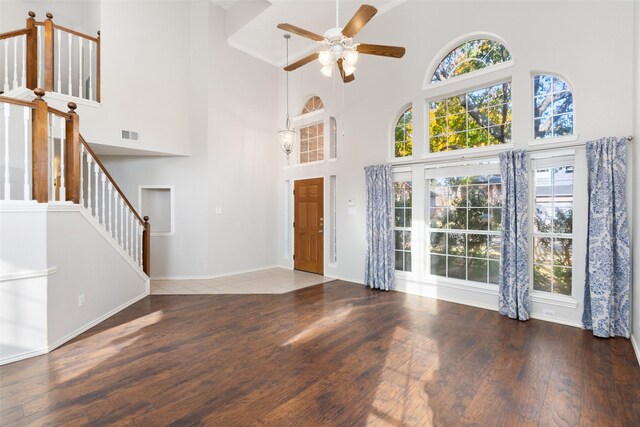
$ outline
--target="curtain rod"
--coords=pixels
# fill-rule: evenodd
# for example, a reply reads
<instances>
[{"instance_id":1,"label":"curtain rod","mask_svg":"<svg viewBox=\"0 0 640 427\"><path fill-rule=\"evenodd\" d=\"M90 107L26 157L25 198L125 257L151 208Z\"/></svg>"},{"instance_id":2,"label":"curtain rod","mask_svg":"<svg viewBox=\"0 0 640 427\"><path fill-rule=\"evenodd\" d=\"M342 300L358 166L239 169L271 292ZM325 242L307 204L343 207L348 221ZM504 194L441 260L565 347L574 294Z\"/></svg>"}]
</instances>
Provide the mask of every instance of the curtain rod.
<instances>
[{"instance_id":1,"label":"curtain rod","mask_svg":"<svg viewBox=\"0 0 640 427\"><path fill-rule=\"evenodd\" d=\"M478 161L494 159L498 156L499 152L488 153L483 155L468 155L454 156L447 158L424 158L416 160L404 162L392 162L392 166L395 168L399 168L404 166L423 165L427 165L436 163L445 166L449 163L457 163L468 160L471 161ZM572 144L565 144L559 147L539 146L530 147L525 150L528 152L546 151L557 150L564 150L573 148L586 146L587 143L577 142ZM629 136L623 139L629 142L633 141L634 137L633 136Z\"/></svg>"}]
</instances>

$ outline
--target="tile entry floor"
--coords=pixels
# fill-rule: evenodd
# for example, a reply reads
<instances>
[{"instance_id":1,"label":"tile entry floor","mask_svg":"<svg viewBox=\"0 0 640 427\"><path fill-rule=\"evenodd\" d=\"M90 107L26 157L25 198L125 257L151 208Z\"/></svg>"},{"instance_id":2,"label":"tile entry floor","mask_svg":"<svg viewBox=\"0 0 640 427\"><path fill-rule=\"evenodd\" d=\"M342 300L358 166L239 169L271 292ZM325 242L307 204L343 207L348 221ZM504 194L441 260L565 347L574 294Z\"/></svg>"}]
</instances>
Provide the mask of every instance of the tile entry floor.
<instances>
[{"instance_id":1,"label":"tile entry floor","mask_svg":"<svg viewBox=\"0 0 640 427\"><path fill-rule=\"evenodd\" d=\"M201 294L281 294L334 280L325 276L280 268L274 268L259 271L209 279L173 280L151 280L151 293L153 295L178 295Z\"/></svg>"}]
</instances>

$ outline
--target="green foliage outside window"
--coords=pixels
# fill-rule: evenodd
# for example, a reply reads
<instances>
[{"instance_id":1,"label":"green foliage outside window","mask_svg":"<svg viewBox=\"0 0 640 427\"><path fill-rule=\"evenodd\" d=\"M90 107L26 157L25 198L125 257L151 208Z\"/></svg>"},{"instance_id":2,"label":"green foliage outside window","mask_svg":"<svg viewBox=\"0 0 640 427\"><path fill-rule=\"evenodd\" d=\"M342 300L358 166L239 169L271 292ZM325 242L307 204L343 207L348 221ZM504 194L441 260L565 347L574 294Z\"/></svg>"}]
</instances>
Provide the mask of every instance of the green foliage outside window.
<instances>
[{"instance_id":1,"label":"green foliage outside window","mask_svg":"<svg viewBox=\"0 0 640 427\"><path fill-rule=\"evenodd\" d=\"M455 48L440 62L433 75L431 80L432 84L446 80L450 78L469 73L511 60L511 56L509 52L503 45L496 41L485 39L477 39L468 41Z\"/></svg>"},{"instance_id":2,"label":"green foliage outside window","mask_svg":"<svg viewBox=\"0 0 640 427\"><path fill-rule=\"evenodd\" d=\"M412 155L412 108L409 108L402 114L395 127L394 148L394 157L407 157Z\"/></svg>"}]
</instances>

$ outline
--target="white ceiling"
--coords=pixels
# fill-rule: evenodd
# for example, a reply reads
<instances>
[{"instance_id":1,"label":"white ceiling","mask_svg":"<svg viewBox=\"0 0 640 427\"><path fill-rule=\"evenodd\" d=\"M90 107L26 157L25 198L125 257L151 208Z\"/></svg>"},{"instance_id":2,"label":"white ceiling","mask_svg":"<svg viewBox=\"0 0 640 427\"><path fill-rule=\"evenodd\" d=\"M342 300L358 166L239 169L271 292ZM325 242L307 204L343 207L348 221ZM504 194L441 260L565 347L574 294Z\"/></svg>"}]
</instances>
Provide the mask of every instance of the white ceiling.
<instances>
[{"instance_id":1,"label":"white ceiling","mask_svg":"<svg viewBox=\"0 0 640 427\"><path fill-rule=\"evenodd\" d=\"M257 58L279 67L283 66L286 61L286 46L283 31L276 28L278 23L288 23L322 35L327 30L336 26L336 2L332 0L267 0L261 0L265 4L263 8L249 8L250 3L257 3L261 1L237 0L226 1L218 0L213 3L232 3L227 10L227 24L232 19L235 24L238 15L242 14L246 10L250 15L254 9L255 17L245 16L246 22L231 34L227 34L229 44L234 47ZM404 2L406 0L368 0L364 1L348 0L339 0L339 26L344 27L363 2L372 5L378 9L378 13L367 26L367 30L375 27L377 17ZM316 50L318 46L317 42L293 35L290 41L290 63ZM385 44L385 40L376 40L370 37L366 37L368 30L355 37L356 42L364 42L378 44ZM233 24L226 27L233 28Z\"/></svg>"}]
</instances>

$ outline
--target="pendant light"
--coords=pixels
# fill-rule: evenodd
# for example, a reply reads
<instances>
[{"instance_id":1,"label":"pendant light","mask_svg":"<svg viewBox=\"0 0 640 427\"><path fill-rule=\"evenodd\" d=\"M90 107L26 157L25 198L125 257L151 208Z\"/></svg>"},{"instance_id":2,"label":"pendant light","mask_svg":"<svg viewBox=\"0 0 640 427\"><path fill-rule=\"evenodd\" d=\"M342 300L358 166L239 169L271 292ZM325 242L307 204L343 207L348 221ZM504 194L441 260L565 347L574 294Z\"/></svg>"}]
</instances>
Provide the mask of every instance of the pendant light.
<instances>
[{"instance_id":1,"label":"pendant light","mask_svg":"<svg viewBox=\"0 0 640 427\"><path fill-rule=\"evenodd\" d=\"M295 146L296 132L290 129L289 102L289 84L288 71L286 74L286 129L279 131L279 139L280 145L287 157L289 161L289 157ZM286 43L287 67L289 64L289 38L292 36L289 34L285 34Z\"/></svg>"}]
</instances>

